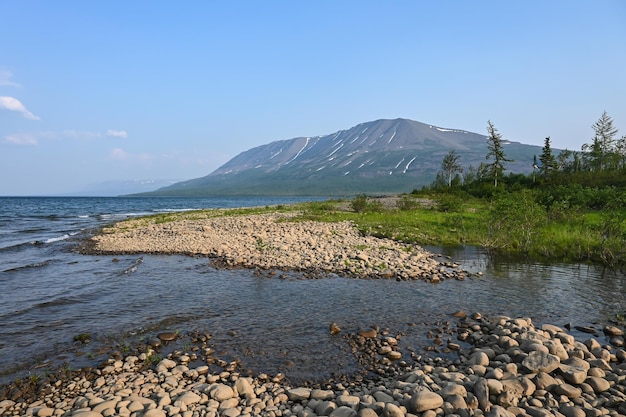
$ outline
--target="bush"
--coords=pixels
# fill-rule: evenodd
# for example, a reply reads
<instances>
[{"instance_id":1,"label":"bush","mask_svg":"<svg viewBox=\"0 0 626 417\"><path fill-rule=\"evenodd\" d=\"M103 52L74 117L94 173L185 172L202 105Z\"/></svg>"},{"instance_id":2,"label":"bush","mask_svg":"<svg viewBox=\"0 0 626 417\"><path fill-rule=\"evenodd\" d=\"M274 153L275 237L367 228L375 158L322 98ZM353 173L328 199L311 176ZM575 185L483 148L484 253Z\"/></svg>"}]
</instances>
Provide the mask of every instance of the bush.
<instances>
[{"instance_id":1,"label":"bush","mask_svg":"<svg viewBox=\"0 0 626 417\"><path fill-rule=\"evenodd\" d=\"M452 212L456 213L461 211L463 206L461 198L455 195L449 194L443 194L438 196L436 200L438 205L436 207L438 211L443 212Z\"/></svg>"},{"instance_id":2,"label":"bush","mask_svg":"<svg viewBox=\"0 0 626 417\"><path fill-rule=\"evenodd\" d=\"M399 210L404 211L408 211L417 209L420 207L420 203L413 197L411 197L407 195L403 195L396 203L396 206Z\"/></svg>"},{"instance_id":3,"label":"bush","mask_svg":"<svg viewBox=\"0 0 626 417\"><path fill-rule=\"evenodd\" d=\"M485 246L500 249L518 250L523 253L527 253L531 246L542 225L547 221L546 209L536 202L534 193L528 189L523 191L510 194L503 194L494 200L489 212L488 235L489 242Z\"/></svg>"},{"instance_id":4,"label":"bush","mask_svg":"<svg viewBox=\"0 0 626 417\"><path fill-rule=\"evenodd\" d=\"M376 200L372 201L364 194L359 194L351 201L350 206L353 211L357 213L372 212L379 212L383 211L383 206L381 202Z\"/></svg>"}]
</instances>

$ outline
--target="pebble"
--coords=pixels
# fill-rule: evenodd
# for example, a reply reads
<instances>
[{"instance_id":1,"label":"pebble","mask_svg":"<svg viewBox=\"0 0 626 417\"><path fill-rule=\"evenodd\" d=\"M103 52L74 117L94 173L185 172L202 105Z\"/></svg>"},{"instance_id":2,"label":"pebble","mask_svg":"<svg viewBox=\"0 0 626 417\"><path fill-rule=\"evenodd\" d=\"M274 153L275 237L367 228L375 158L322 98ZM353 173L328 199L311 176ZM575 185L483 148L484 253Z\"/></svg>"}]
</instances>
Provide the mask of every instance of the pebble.
<instances>
[{"instance_id":1,"label":"pebble","mask_svg":"<svg viewBox=\"0 0 626 417\"><path fill-rule=\"evenodd\" d=\"M379 355L388 362L390 373L382 372L377 379L357 378L316 388L290 386L282 374L251 377L225 371L217 374L190 365L189 357L170 355L151 368L144 365L142 357L126 357L119 368L113 360L105 367L93 371L93 375L60 380L46 388L41 398L28 402L18 399L0 398L0 415L62 416L101 417L116 415L127 417L205 416L248 417L413 417L418 414L422 417L551 417L555 416L573 417L626 416L626 351L601 345L595 338L577 342L557 326L545 325L536 329L529 318L490 317L474 313L472 321L466 316L459 319L474 345L455 352L456 359L426 358L411 365L395 366L380 354L380 346L397 346L397 340L381 330L370 340L356 334L346 340L362 340L356 351L372 343L371 355ZM555 346L562 346L569 358L553 354ZM189 372L173 372L183 365Z\"/></svg>"},{"instance_id":2,"label":"pebble","mask_svg":"<svg viewBox=\"0 0 626 417\"><path fill-rule=\"evenodd\" d=\"M364 235L349 221L330 223L310 221L288 221L300 213L274 213L239 216L228 215L228 210L222 210L214 217L209 215L203 219L185 219L183 214L178 221L163 223L150 222L150 218L130 219L103 229L103 233L91 238L96 253L176 253L202 255L212 257L214 266L251 268L260 273L278 270L317 271L355 277L365 277L407 279L422 279L436 282L446 279L461 279L465 274L452 265L443 267L433 254L413 244L407 244L394 240ZM176 333L166 332L158 335L154 342L150 342L154 347L175 339ZM363 248L354 254L346 255L346 248ZM341 330L337 327L330 327L331 334L335 334ZM455 314L460 317L462 312Z\"/></svg>"}]
</instances>

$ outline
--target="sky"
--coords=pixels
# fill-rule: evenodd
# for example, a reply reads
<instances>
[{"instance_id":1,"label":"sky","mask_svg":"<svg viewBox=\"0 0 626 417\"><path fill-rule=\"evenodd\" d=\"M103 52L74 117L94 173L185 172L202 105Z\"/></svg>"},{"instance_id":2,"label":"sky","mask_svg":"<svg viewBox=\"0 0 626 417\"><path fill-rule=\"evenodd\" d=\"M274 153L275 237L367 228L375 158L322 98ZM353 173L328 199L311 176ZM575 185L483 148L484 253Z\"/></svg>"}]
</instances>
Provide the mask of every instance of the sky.
<instances>
[{"instance_id":1,"label":"sky","mask_svg":"<svg viewBox=\"0 0 626 417\"><path fill-rule=\"evenodd\" d=\"M506 139L541 146L548 135L554 148L578 150L593 137L592 125L606 110L621 134L626 134L626 2L621 0L433 1L269 1L58 1L0 0L0 195L63 195L106 181L158 179L183 180L205 176L243 151L275 141L304 136L325 135L376 119L406 118L442 127L485 133L489 119Z\"/></svg>"}]
</instances>

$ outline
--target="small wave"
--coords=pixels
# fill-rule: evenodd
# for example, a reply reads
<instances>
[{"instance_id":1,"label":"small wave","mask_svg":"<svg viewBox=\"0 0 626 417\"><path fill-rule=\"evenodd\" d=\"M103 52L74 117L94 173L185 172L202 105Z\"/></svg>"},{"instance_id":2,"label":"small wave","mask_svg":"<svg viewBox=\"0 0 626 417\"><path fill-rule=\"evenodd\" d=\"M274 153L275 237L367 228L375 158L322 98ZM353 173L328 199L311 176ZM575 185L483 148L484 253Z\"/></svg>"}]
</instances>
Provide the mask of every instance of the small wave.
<instances>
[{"instance_id":1,"label":"small wave","mask_svg":"<svg viewBox=\"0 0 626 417\"><path fill-rule=\"evenodd\" d=\"M46 260L44 261L26 265L16 267L4 270L3 272L14 272L26 269L37 268L46 266L50 264L53 260L49 259L51 260Z\"/></svg>"},{"instance_id":2,"label":"small wave","mask_svg":"<svg viewBox=\"0 0 626 417\"><path fill-rule=\"evenodd\" d=\"M87 218L90 218L90 216L88 215L80 215L77 217L83 219Z\"/></svg>"},{"instance_id":3,"label":"small wave","mask_svg":"<svg viewBox=\"0 0 626 417\"><path fill-rule=\"evenodd\" d=\"M33 244L36 242L29 241L27 242L23 242L17 243L2 247L0 247L0 252L7 252L19 250L19 249Z\"/></svg>"},{"instance_id":4,"label":"small wave","mask_svg":"<svg viewBox=\"0 0 626 417\"><path fill-rule=\"evenodd\" d=\"M142 262L143 264L143 257L140 257L128 268L123 271L122 273L124 274L128 274L133 273L137 271L138 267Z\"/></svg>"},{"instance_id":5,"label":"small wave","mask_svg":"<svg viewBox=\"0 0 626 417\"><path fill-rule=\"evenodd\" d=\"M100 214L99 217L102 220L106 220L123 219L131 217L146 216L154 213L150 212L130 212L128 213L118 213Z\"/></svg>"},{"instance_id":6,"label":"small wave","mask_svg":"<svg viewBox=\"0 0 626 417\"><path fill-rule=\"evenodd\" d=\"M65 234L59 237L50 238L44 241L42 242L46 244L57 242L71 238L69 234Z\"/></svg>"},{"instance_id":7,"label":"small wave","mask_svg":"<svg viewBox=\"0 0 626 417\"><path fill-rule=\"evenodd\" d=\"M169 213L184 212L200 210L201 209L195 208L182 208L180 209L155 209L154 212L159 213Z\"/></svg>"}]
</instances>

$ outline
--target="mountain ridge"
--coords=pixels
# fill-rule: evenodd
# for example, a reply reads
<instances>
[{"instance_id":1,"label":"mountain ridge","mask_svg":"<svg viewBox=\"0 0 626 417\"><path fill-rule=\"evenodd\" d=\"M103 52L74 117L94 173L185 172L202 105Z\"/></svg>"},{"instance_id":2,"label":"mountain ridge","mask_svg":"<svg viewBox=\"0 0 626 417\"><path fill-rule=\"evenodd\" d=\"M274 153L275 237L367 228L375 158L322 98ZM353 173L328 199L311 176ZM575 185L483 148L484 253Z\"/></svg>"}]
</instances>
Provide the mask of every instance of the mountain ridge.
<instances>
[{"instance_id":1,"label":"mountain ridge","mask_svg":"<svg viewBox=\"0 0 626 417\"><path fill-rule=\"evenodd\" d=\"M351 128L326 135L278 140L242 152L206 176L177 183L148 194L155 195L345 195L360 193L390 193L407 192L433 181L446 153L453 149L459 153L461 163L466 169L470 165L476 167L485 160L487 152L487 136L459 129L444 128L407 119L399 118L377 120L358 124ZM540 154L542 147L504 140L506 156L515 161L506 165L510 172L531 172L533 156Z\"/></svg>"}]
</instances>

